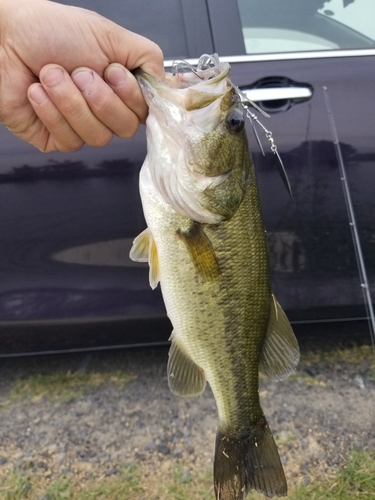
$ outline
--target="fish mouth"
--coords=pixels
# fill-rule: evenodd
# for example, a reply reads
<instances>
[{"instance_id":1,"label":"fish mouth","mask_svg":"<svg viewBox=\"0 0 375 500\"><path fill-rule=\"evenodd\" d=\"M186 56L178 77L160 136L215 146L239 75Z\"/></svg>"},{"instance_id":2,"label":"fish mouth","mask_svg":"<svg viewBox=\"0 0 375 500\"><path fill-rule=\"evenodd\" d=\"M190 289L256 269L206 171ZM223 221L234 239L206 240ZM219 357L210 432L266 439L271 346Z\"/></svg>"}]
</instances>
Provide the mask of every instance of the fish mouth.
<instances>
[{"instance_id":1,"label":"fish mouth","mask_svg":"<svg viewBox=\"0 0 375 500\"><path fill-rule=\"evenodd\" d=\"M154 86L159 86L166 85L171 89L183 89L195 86L201 86L214 85L227 76L230 70L230 65L227 63L219 63L215 66L211 66L205 69L195 69L190 64L186 63L186 66L180 66L184 69L190 69L190 71L175 71L171 73L166 72L165 81L159 80L150 74L139 68L133 71L133 73L137 80L142 79Z\"/></svg>"},{"instance_id":2,"label":"fish mouth","mask_svg":"<svg viewBox=\"0 0 375 500\"><path fill-rule=\"evenodd\" d=\"M211 86L215 85L223 79L229 74L230 68L229 63L219 63L218 65L200 70L193 70L186 72L177 71L174 73L166 73L166 82L170 88L174 88L183 89L193 87L197 88Z\"/></svg>"},{"instance_id":3,"label":"fish mouth","mask_svg":"<svg viewBox=\"0 0 375 500\"><path fill-rule=\"evenodd\" d=\"M214 66L211 66L205 69L195 69L189 65L183 68L189 71L176 71L173 73L166 73L164 81L159 80L141 69L137 69L133 73L137 80L140 86L147 103L150 106L156 95L188 111L205 108L217 99L221 98L226 94L231 91L233 87L229 79L230 65L227 63L219 63Z\"/></svg>"}]
</instances>

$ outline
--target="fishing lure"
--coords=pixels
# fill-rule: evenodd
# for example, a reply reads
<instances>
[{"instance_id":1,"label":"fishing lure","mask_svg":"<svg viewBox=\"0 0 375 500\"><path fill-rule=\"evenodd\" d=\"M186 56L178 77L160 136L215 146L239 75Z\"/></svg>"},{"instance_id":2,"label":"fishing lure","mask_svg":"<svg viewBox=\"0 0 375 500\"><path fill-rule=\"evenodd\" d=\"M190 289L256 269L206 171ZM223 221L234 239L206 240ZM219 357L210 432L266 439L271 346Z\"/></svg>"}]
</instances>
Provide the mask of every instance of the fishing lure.
<instances>
[{"instance_id":1,"label":"fishing lure","mask_svg":"<svg viewBox=\"0 0 375 500\"><path fill-rule=\"evenodd\" d=\"M255 136L255 138L264 157L265 153L256 128L254 122L260 126L264 132L272 152L278 159L277 167L283 183L292 198L292 189L283 163L274 140L272 132L267 129L260 121L257 116L250 110L250 106L254 108L267 118L270 118L270 115L264 111L244 94L239 87L234 85L238 101L242 106L249 121ZM175 60L172 65L172 73L177 76L186 70L193 72L198 78L202 79L199 72L209 69L211 67L217 66L220 62L218 54L203 54L199 59L196 68L191 64L184 60Z\"/></svg>"}]
</instances>

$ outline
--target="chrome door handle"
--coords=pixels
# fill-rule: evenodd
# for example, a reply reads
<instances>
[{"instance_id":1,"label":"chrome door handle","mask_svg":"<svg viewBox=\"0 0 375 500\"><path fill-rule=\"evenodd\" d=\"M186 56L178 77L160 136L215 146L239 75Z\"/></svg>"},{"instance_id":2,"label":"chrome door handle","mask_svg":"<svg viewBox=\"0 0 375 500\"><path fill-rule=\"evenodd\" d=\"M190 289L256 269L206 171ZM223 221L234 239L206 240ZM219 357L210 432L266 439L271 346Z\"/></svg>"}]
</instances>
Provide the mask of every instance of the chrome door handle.
<instances>
[{"instance_id":1,"label":"chrome door handle","mask_svg":"<svg viewBox=\"0 0 375 500\"><path fill-rule=\"evenodd\" d=\"M241 90L246 96L250 101L257 102L277 100L295 99L300 100L307 100L311 98L313 94L312 89L307 87L267 87L263 88L241 88Z\"/></svg>"}]
</instances>

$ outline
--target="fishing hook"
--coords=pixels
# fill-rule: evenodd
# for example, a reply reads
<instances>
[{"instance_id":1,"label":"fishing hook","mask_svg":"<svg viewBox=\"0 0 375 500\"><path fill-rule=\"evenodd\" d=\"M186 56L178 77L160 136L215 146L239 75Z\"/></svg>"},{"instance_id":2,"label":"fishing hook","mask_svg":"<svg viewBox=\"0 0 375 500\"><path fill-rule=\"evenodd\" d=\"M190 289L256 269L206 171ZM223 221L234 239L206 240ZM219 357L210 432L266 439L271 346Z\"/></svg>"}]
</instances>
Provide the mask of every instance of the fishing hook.
<instances>
[{"instance_id":1,"label":"fishing hook","mask_svg":"<svg viewBox=\"0 0 375 500\"><path fill-rule=\"evenodd\" d=\"M172 64L172 74L177 76L180 72L180 70L188 69L192 72L199 78L203 81L203 79L199 74L192 64L191 64L185 60L174 60Z\"/></svg>"}]
</instances>

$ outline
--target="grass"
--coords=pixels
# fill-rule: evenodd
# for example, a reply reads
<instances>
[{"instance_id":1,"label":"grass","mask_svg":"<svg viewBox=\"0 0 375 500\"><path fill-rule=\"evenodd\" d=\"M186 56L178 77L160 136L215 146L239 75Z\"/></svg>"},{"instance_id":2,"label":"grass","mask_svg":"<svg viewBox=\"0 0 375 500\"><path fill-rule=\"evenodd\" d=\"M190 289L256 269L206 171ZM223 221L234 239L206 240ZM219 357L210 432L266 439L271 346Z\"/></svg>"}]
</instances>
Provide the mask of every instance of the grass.
<instances>
[{"instance_id":1,"label":"grass","mask_svg":"<svg viewBox=\"0 0 375 500\"><path fill-rule=\"evenodd\" d=\"M213 479L211 470L201 471L191 475L180 466L176 466L174 472L170 478L167 478L164 484L155 485L152 493L150 490L147 499L170 500L213 500L214 496Z\"/></svg>"},{"instance_id":2,"label":"grass","mask_svg":"<svg viewBox=\"0 0 375 500\"><path fill-rule=\"evenodd\" d=\"M369 364L369 370L375 370L375 353L373 347L369 345L355 345L350 347L344 348L331 349L326 351L321 350L317 351L309 351L301 354L301 363L312 364L324 362L331 364L334 363L348 363L359 367L366 360Z\"/></svg>"},{"instance_id":3,"label":"grass","mask_svg":"<svg viewBox=\"0 0 375 500\"><path fill-rule=\"evenodd\" d=\"M44 398L47 398L55 402L66 402L82 396L88 392L105 384L114 384L118 387L124 387L128 382L134 378L134 375L121 371L97 372L76 371L74 372L69 371L65 372L62 371L50 374L42 374L34 375L25 379L20 379L14 382L8 397L8 402L12 402L22 399L30 400L36 402Z\"/></svg>"},{"instance_id":4,"label":"grass","mask_svg":"<svg viewBox=\"0 0 375 500\"><path fill-rule=\"evenodd\" d=\"M144 498L145 490L139 485L139 471L135 468L128 468L123 470L122 474L114 478L108 478L99 482L87 482L62 476L57 478L53 481L46 485L46 480L41 476L33 473L19 474L14 469L10 471L8 477L0 486L0 500L99 500L140 499Z\"/></svg>"},{"instance_id":5,"label":"grass","mask_svg":"<svg viewBox=\"0 0 375 500\"><path fill-rule=\"evenodd\" d=\"M295 435L291 432L281 431L282 432L277 432L274 434L274 438L277 445L278 446L286 444L293 442L297 439Z\"/></svg>"},{"instance_id":6,"label":"grass","mask_svg":"<svg viewBox=\"0 0 375 500\"><path fill-rule=\"evenodd\" d=\"M333 480L329 482L317 482L305 487L300 487L296 489L291 498L294 500L349 500L353 499L372 500L375 498L375 453L371 454L366 452L353 452L349 457L347 464L343 469L341 469Z\"/></svg>"},{"instance_id":7,"label":"grass","mask_svg":"<svg viewBox=\"0 0 375 500\"><path fill-rule=\"evenodd\" d=\"M300 372L299 367L307 368L322 363L333 366L344 368L350 366L360 369L364 368L366 372L366 378L371 381L375 382L375 353L373 347L369 345L355 345L345 348L339 347L324 351L324 350L301 352L301 360L296 372L291 375L287 380L298 382L308 386L319 386L326 387L327 383L319 377L314 377Z\"/></svg>"},{"instance_id":8,"label":"grass","mask_svg":"<svg viewBox=\"0 0 375 500\"><path fill-rule=\"evenodd\" d=\"M181 466L175 466L172 471L157 475L147 474L139 467L124 468L121 475L98 480L84 481L78 478L59 477L47 484L44 478L35 474L27 473L19 474L14 469L9 472L6 480L0 486L0 500L138 500L213 500L212 471L199 471L191 475ZM288 500L373 500L375 496L375 455L367 452L352 452L349 456L346 466L337 472L334 478L316 481L312 480L311 484L304 486L298 486L290 491ZM247 500L265 500L264 496L253 492L248 495Z\"/></svg>"},{"instance_id":9,"label":"grass","mask_svg":"<svg viewBox=\"0 0 375 500\"><path fill-rule=\"evenodd\" d=\"M213 490L211 473L199 474L193 479L190 474L186 475L181 467L175 466L173 474L158 475L158 481L148 475L144 475L140 467L132 467L124 469L121 475L94 481L84 481L61 476L46 486L44 477L32 473L23 474L17 473L14 469L10 471L6 480L0 486L0 500L105 500L209 500L213 500Z\"/></svg>"},{"instance_id":10,"label":"grass","mask_svg":"<svg viewBox=\"0 0 375 500\"><path fill-rule=\"evenodd\" d=\"M327 383L314 377L307 375L295 373L291 374L288 379L290 381L294 381L299 382L311 387L316 386L326 387Z\"/></svg>"},{"instance_id":11,"label":"grass","mask_svg":"<svg viewBox=\"0 0 375 500\"><path fill-rule=\"evenodd\" d=\"M120 474L104 477L104 473L100 472L101 476L83 477L80 473L70 477L62 474L48 477L39 472L2 467L6 475L0 478L0 500L202 500L214 500L212 470L197 470L193 468L189 471L180 464L170 464L167 469L158 471L154 474L141 463L139 466L123 468ZM327 473L327 478L315 478L313 472L309 473L311 482L306 486L295 486L290 488L288 500L375 500L375 453L357 451L349 453L346 465L333 476L331 472ZM113 384L118 387L124 386L135 376L125 372L112 370L97 372L80 370L75 372L67 371L59 371L51 374L35 375L15 381L8 396L9 402L25 399L35 401L47 398L53 401L65 402L81 396L105 384ZM365 361L368 366L367 377L375 381L375 355L371 346L355 346L345 349L336 349L326 352L309 352L302 355L302 362L305 366L321 363L362 366ZM295 436L289 433L275 436L279 444L294 442ZM302 378L307 385L319 383L315 378L303 375L291 375L298 380ZM266 500L263 495L253 492L248 495L247 500ZM267 395L265 390L263 396Z\"/></svg>"}]
</instances>

